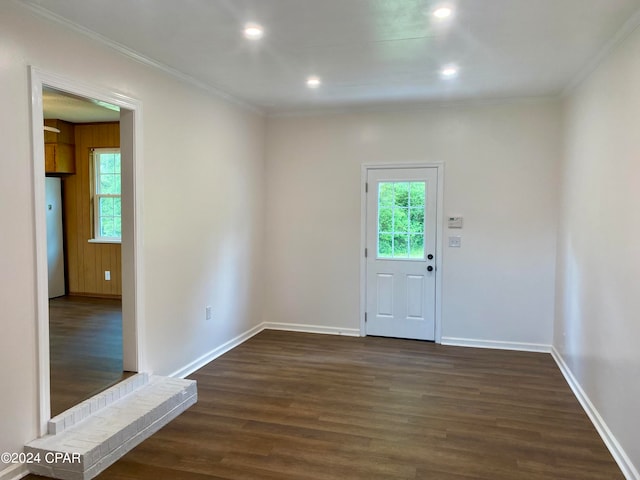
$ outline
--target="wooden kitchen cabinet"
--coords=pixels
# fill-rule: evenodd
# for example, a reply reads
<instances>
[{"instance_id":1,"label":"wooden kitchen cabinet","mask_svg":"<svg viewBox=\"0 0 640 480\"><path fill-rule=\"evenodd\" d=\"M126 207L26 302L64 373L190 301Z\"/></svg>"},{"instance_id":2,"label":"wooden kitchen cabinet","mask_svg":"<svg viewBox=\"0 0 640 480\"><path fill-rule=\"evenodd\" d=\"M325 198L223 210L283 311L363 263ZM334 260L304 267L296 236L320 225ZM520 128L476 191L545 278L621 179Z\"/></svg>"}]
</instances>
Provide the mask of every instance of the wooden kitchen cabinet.
<instances>
[{"instance_id":1,"label":"wooden kitchen cabinet","mask_svg":"<svg viewBox=\"0 0 640 480\"><path fill-rule=\"evenodd\" d=\"M52 143L48 144L45 144L45 174L74 174L75 170L74 145L59 143Z\"/></svg>"},{"instance_id":2,"label":"wooden kitchen cabinet","mask_svg":"<svg viewBox=\"0 0 640 480\"><path fill-rule=\"evenodd\" d=\"M75 156L74 135L74 124L60 120L45 120L45 125L59 129L60 133L45 131L45 174L50 175L75 174Z\"/></svg>"}]
</instances>

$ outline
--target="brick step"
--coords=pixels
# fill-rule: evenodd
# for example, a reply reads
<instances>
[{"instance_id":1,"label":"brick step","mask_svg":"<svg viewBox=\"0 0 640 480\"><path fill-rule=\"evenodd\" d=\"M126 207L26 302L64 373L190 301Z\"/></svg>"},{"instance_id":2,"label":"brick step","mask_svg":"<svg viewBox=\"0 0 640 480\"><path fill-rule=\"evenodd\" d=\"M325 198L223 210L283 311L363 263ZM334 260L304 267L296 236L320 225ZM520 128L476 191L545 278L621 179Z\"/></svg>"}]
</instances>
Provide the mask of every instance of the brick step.
<instances>
[{"instance_id":1,"label":"brick step","mask_svg":"<svg viewBox=\"0 0 640 480\"><path fill-rule=\"evenodd\" d=\"M48 421L48 434L58 434L72 426L129 394L135 390L149 383L149 377L147 373L138 373L126 379L71 408Z\"/></svg>"},{"instance_id":2,"label":"brick step","mask_svg":"<svg viewBox=\"0 0 640 480\"><path fill-rule=\"evenodd\" d=\"M183 412L197 401L196 381L139 374L109 389L51 420L49 427L49 434L26 445L24 451L34 462L29 464L30 472L38 475L66 480L85 480L92 479L140 443Z\"/></svg>"}]
</instances>

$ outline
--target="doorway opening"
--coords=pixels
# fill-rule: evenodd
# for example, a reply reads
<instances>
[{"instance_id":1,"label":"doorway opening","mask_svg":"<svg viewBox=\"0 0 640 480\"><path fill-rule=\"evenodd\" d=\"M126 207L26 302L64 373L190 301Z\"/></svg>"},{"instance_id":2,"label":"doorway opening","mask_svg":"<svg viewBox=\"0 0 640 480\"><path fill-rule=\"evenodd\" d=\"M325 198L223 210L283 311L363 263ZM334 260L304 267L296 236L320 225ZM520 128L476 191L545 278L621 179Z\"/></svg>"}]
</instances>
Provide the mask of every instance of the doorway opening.
<instances>
[{"instance_id":1,"label":"doorway opening","mask_svg":"<svg viewBox=\"0 0 640 480\"><path fill-rule=\"evenodd\" d=\"M426 165L387 165L364 166L362 174L362 190L361 233L363 254L361 265L361 335L369 335L441 342L441 309L440 302L442 263L442 243L441 238L443 187L443 164L430 164Z\"/></svg>"},{"instance_id":2,"label":"doorway opening","mask_svg":"<svg viewBox=\"0 0 640 480\"><path fill-rule=\"evenodd\" d=\"M140 300L142 289L141 213L142 167L140 138L141 126L141 104L133 99L38 70L31 67L33 162L36 240L38 356L41 435L45 433L49 419L123 379L131 373L145 370L140 342L143 316Z\"/></svg>"},{"instance_id":3,"label":"doorway opening","mask_svg":"<svg viewBox=\"0 0 640 480\"><path fill-rule=\"evenodd\" d=\"M43 103L45 147L45 180L47 232L50 360L50 415L55 416L132 374L123 370L121 243L122 229L120 126L120 107L69 94L44 86Z\"/></svg>"}]
</instances>

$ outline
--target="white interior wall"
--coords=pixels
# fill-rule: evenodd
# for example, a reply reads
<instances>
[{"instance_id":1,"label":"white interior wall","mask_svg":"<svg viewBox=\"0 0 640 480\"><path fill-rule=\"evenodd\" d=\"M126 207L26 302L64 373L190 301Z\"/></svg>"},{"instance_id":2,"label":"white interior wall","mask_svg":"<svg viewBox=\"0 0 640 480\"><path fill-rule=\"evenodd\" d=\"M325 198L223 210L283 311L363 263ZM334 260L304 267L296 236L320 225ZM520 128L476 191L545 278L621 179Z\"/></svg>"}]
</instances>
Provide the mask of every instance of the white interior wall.
<instances>
[{"instance_id":1,"label":"white interior wall","mask_svg":"<svg viewBox=\"0 0 640 480\"><path fill-rule=\"evenodd\" d=\"M640 395L640 332L638 287L640 280L640 165L640 31L636 31L609 56L567 99L565 107L565 159L562 171L562 205L561 228L558 245L557 296L554 345L578 382L636 468L634 478L640 478L640 419L638 415L638 399Z\"/></svg>"},{"instance_id":2,"label":"white interior wall","mask_svg":"<svg viewBox=\"0 0 640 480\"><path fill-rule=\"evenodd\" d=\"M442 314L443 337L547 345L551 343L552 334L558 187L557 173L561 152L560 109L557 101L511 102L491 105L433 107L418 111L360 113L270 118L267 127L267 158L266 279L265 322L301 324L308 328L359 329L361 164L420 162L445 162L444 215L464 215L464 230L450 232L462 235L462 249L444 248Z\"/></svg>"},{"instance_id":3,"label":"white interior wall","mask_svg":"<svg viewBox=\"0 0 640 480\"><path fill-rule=\"evenodd\" d=\"M264 150L265 118L128 58L75 32L37 16L13 2L0 2L0 101L0 141L3 145L0 193L0 303L2 310L0 345L0 451L19 452L24 443L38 436L36 351L34 218L28 65L139 99L143 106L144 178L143 222L146 334L142 341L147 363L155 373L170 374L259 323L261 310ZM213 306L213 320L205 322L205 305Z\"/></svg>"}]
</instances>

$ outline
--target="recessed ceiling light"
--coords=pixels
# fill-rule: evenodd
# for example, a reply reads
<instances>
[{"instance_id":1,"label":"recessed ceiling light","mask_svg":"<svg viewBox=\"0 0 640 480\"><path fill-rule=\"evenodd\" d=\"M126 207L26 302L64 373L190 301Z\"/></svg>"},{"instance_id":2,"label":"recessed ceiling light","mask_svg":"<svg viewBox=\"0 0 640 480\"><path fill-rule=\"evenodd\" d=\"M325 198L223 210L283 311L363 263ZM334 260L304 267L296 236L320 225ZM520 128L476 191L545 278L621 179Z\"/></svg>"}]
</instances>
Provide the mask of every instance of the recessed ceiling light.
<instances>
[{"instance_id":1,"label":"recessed ceiling light","mask_svg":"<svg viewBox=\"0 0 640 480\"><path fill-rule=\"evenodd\" d=\"M250 23L245 25L245 27L243 31L245 38L252 40L257 40L262 38L264 34L264 30L262 26L255 23Z\"/></svg>"},{"instance_id":2,"label":"recessed ceiling light","mask_svg":"<svg viewBox=\"0 0 640 480\"><path fill-rule=\"evenodd\" d=\"M317 76L312 76L308 77L306 82L307 86L308 87L314 89L320 87L321 83L321 79Z\"/></svg>"},{"instance_id":3,"label":"recessed ceiling light","mask_svg":"<svg viewBox=\"0 0 640 480\"><path fill-rule=\"evenodd\" d=\"M450 18L453 14L453 10L451 7L443 6L438 8L433 11L433 16L438 19L444 20Z\"/></svg>"},{"instance_id":4,"label":"recessed ceiling light","mask_svg":"<svg viewBox=\"0 0 640 480\"><path fill-rule=\"evenodd\" d=\"M441 77L447 79L455 78L458 74L459 73L459 69L457 66L453 65L448 65L443 68L440 72Z\"/></svg>"}]
</instances>

